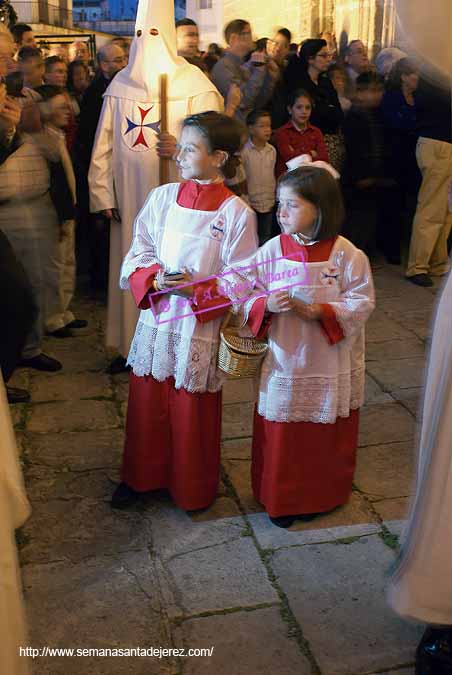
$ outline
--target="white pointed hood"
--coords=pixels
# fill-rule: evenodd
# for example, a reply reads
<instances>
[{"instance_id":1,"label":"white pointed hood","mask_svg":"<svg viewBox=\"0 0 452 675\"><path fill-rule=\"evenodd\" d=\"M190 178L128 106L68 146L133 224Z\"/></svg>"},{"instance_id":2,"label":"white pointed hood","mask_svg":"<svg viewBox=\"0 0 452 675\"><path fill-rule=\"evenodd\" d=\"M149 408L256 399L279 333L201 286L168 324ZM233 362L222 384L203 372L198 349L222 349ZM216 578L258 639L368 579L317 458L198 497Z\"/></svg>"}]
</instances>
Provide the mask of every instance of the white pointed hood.
<instances>
[{"instance_id":1,"label":"white pointed hood","mask_svg":"<svg viewBox=\"0 0 452 675\"><path fill-rule=\"evenodd\" d=\"M158 81L160 73L168 73L168 100L181 100L205 93L217 91L215 87L199 68L190 64L184 58L177 56L174 10L174 0L139 0L134 37L131 46L128 65L116 75L104 95L137 101L158 101L159 93Z\"/></svg>"}]
</instances>

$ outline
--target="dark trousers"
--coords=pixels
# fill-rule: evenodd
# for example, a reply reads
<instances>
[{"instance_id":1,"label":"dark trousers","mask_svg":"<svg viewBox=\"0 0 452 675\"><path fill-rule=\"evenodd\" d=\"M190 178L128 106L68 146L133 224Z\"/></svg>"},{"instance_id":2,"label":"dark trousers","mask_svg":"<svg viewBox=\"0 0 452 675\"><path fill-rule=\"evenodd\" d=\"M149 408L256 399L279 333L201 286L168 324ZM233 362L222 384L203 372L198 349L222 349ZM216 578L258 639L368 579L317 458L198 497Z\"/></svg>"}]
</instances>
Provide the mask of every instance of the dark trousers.
<instances>
[{"instance_id":1,"label":"dark trousers","mask_svg":"<svg viewBox=\"0 0 452 675\"><path fill-rule=\"evenodd\" d=\"M9 380L19 362L27 337L38 315L38 309L34 301L32 288L22 263L17 259L7 238L0 230L0 314L3 324L3 329L0 333L0 365L5 383Z\"/></svg>"},{"instance_id":2,"label":"dark trousers","mask_svg":"<svg viewBox=\"0 0 452 675\"><path fill-rule=\"evenodd\" d=\"M256 212L257 217L258 231L259 245L262 245L272 237L273 210L266 213L262 213Z\"/></svg>"},{"instance_id":3,"label":"dark trousers","mask_svg":"<svg viewBox=\"0 0 452 675\"><path fill-rule=\"evenodd\" d=\"M342 233L347 238L370 257L375 256L378 248L391 263L400 260L403 216L403 203L402 196L399 186L394 183L394 185L379 185L361 189L355 187L344 190L346 206L346 218Z\"/></svg>"}]
</instances>

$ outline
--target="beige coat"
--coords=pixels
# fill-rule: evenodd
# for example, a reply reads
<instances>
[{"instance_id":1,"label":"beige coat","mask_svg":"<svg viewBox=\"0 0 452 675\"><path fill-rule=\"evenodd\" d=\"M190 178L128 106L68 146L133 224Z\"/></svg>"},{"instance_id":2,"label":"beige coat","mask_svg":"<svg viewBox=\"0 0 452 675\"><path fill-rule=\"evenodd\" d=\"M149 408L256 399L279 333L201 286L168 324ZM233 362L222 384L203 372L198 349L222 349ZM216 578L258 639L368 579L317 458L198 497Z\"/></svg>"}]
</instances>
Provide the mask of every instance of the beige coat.
<instances>
[{"instance_id":1,"label":"beige coat","mask_svg":"<svg viewBox=\"0 0 452 675\"><path fill-rule=\"evenodd\" d=\"M11 675L29 675L28 658L19 656L19 646L27 646L27 642L20 573L16 548L14 531L23 524L30 514L30 507L25 493L14 434L2 379L0 377L0 543L0 632L1 638L0 661L0 673Z\"/></svg>"}]
</instances>

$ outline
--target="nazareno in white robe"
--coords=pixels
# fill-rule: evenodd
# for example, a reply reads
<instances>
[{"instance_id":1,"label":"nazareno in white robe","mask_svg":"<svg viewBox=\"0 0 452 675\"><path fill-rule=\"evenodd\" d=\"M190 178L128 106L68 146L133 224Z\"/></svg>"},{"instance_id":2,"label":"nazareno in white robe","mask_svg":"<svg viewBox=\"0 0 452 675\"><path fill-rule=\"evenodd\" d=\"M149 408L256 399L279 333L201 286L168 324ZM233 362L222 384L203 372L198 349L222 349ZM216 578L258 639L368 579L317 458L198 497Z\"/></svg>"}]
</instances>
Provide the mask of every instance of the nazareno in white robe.
<instances>
[{"instance_id":1,"label":"nazareno in white robe","mask_svg":"<svg viewBox=\"0 0 452 675\"><path fill-rule=\"evenodd\" d=\"M130 293L121 292L118 285L121 264L131 244L134 219L144 203L150 190L159 185L159 159L156 152L157 135L160 121L158 75L164 72L168 74L168 132L178 137L183 117L209 110L219 111L223 110L223 99L215 87L201 70L177 56L173 3L150 0L140 0L137 14L135 35L131 48L128 66L117 74L107 89L99 122L89 171L90 203L91 212L117 208L121 216L121 223L113 220L111 225L110 257L106 345L117 348L124 357L128 353L138 317L138 311ZM170 180L177 180L176 169L171 161Z\"/></svg>"},{"instance_id":2,"label":"nazareno in white robe","mask_svg":"<svg viewBox=\"0 0 452 675\"><path fill-rule=\"evenodd\" d=\"M0 673L7 675L28 675L29 671L27 657L19 655L19 646L27 647L25 620L20 574L15 539L15 530L23 524L30 514L30 507L25 493L21 471L19 464L16 444L2 378L0 376L0 634L1 638L0 659Z\"/></svg>"},{"instance_id":3,"label":"nazareno in white robe","mask_svg":"<svg viewBox=\"0 0 452 675\"><path fill-rule=\"evenodd\" d=\"M423 419L419 447L419 456L416 492L397 567L390 582L388 595L390 604L401 615L431 624L452 625L452 275L450 275L439 302L434 327L423 409Z\"/></svg>"}]
</instances>

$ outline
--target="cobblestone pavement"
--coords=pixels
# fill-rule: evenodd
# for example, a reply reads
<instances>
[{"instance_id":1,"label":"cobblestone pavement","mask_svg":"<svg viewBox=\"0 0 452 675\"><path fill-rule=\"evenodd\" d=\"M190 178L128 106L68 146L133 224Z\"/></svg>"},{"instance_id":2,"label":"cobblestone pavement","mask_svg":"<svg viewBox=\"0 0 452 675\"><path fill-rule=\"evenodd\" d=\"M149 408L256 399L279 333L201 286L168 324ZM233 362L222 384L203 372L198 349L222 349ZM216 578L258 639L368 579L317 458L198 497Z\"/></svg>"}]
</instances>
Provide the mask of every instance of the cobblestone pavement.
<instances>
[{"instance_id":1,"label":"cobblestone pavement","mask_svg":"<svg viewBox=\"0 0 452 675\"><path fill-rule=\"evenodd\" d=\"M358 675L371 674L413 675L413 653L423 627L403 622L389 611L384 596L385 576L395 557L412 487L415 420L423 377L424 353L436 291L414 287L403 279L399 269L386 267L375 272L378 306L368 325L367 400L362 415L359 455L354 490L349 504L327 516L287 531L273 527L252 495L249 476L253 389L252 381L229 381L224 392L222 484L215 504L205 512L190 516L174 507L164 493L156 493L133 511L112 512L108 502L118 476L128 387L126 377L103 374L108 360L103 345L104 308L83 298L76 303L77 316L89 319L89 328L74 339L48 340L45 351L62 360L65 370L51 375L19 370L13 384L31 389L32 404L12 407L33 515L19 535L24 585L30 621L30 644L34 646L97 648L161 647L190 648L214 647L213 657L172 658L94 657L34 659L35 674L122 675L224 675Z\"/></svg>"}]
</instances>

